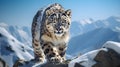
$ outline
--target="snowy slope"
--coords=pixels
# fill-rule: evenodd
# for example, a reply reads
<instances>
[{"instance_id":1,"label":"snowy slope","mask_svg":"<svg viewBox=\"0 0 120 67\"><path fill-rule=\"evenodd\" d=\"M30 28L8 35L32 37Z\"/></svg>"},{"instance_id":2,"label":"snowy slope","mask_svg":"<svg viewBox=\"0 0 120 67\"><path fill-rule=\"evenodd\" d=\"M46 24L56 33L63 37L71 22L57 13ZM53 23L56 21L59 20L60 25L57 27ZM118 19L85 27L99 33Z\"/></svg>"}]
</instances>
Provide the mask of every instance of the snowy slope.
<instances>
[{"instance_id":1,"label":"snowy slope","mask_svg":"<svg viewBox=\"0 0 120 67\"><path fill-rule=\"evenodd\" d=\"M96 29L87 33L83 34L84 35L79 35L72 38L70 40L68 45L69 45L67 50L67 54L73 55L77 55L81 53L82 53L82 54L92 50L100 48L105 42L109 41L113 41L120 42L120 33L116 31L112 30L108 28L99 28L97 29Z\"/></svg>"},{"instance_id":2,"label":"snowy slope","mask_svg":"<svg viewBox=\"0 0 120 67\"><path fill-rule=\"evenodd\" d=\"M23 27L17 26L8 25L4 23L0 23L0 27L4 28L5 29L13 36L19 41L25 44L31 46L29 47L33 47L31 45L31 39L32 41L31 34L31 28L26 26L21 26Z\"/></svg>"},{"instance_id":3,"label":"snowy slope","mask_svg":"<svg viewBox=\"0 0 120 67\"><path fill-rule=\"evenodd\" d=\"M6 61L9 66L10 67L14 66L13 65L16 61L16 60L20 59L27 60L33 59L33 49L28 46L27 46L19 41L8 32L5 28L1 27L0 28L0 57L4 60Z\"/></svg>"}]
</instances>

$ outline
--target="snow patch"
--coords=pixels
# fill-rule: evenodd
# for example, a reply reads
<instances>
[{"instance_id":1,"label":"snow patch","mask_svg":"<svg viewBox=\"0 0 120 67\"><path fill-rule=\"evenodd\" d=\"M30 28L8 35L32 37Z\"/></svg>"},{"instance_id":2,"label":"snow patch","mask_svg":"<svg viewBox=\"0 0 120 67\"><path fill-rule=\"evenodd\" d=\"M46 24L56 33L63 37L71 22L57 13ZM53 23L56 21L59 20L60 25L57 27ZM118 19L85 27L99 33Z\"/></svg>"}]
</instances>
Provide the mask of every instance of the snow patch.
<instances>
[{"instance_id":1,"label":"snow patch","mask_svg":"<svg viewBox=\"0 0 120 67\"><path fill-rule=\"evenodd\" d=\"M22 30L18 30L18 31L21 36L25 36L25 37L28 36L26 32ZM27 38L28 38L29 37L27 37Z\"/></svg>"},{"instance_id":2,"label":"snow patch","mask_svg":"<svg viewBox=\"0 0 120 67\"><path fill-rule=\"evenodd\" d=\"M114 50L118 53L120 54L120 43L111 41L106 42L103 46L103 47L109 48Z\"/></svg>"}]
</instances>

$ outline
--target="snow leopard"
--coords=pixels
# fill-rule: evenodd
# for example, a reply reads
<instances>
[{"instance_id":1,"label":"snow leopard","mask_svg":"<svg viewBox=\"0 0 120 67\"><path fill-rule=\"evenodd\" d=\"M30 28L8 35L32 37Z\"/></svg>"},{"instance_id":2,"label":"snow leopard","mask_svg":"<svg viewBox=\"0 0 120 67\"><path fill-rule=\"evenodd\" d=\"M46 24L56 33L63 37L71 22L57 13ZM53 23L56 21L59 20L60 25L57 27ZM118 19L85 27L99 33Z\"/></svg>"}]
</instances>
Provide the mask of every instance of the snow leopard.
<instances>
[{"instance_id":1,"label":"snow leopard","mask_svg":"<svg viewBox=\"0 0 120 67\"><path fill-rule=\"evenodd\" d=\"M71 11L70 9L66 10L59 4L57 3L55 3L50 5L45 8L40 9L36 14L33 19L31 31L32 31L32 47L33 45L35 59L41 62L44 62L44 60L47 60L48 62L61 63L65 61L67 59L65 58L67 46L70 36L69 35L69 31L71 23Z\"/></svg>"}]
</instances>

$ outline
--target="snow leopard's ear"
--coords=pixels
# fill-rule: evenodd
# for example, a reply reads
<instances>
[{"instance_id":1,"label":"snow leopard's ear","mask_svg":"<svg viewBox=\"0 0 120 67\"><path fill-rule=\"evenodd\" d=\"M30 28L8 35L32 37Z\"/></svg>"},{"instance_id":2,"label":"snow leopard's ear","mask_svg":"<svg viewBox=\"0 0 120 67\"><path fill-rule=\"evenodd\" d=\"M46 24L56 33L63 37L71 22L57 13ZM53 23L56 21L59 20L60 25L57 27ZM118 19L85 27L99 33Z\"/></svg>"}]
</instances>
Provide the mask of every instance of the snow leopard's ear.
<instances>
[{"instance_id":1,"label":"snow leopard's ear","mask_svg":"<svg viewBox=\"0 0 120 67\"><path fill-rule=\"evenodd\" d=\"M69 9L64 12L71 18L71 10Z\"/></svg>"},{"instance_id":2,"label":"snow leopard's ear","mask_svg":"<svg viewBox=\"0 0 120 67\"><path fill-rule=\"evenodd\" d=\"M46 12L46 16L49 16L50 15L50 11L48 9Z\"/></svg>"}]
</instances>

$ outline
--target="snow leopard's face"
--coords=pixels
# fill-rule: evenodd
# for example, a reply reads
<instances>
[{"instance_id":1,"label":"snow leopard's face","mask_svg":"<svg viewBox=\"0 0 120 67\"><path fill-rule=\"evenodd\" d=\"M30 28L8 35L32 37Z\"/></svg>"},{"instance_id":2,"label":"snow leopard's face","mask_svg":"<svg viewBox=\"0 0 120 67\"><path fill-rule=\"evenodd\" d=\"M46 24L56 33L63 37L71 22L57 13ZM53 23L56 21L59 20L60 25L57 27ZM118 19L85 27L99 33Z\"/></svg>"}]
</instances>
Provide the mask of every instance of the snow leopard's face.
<instances>
[{"instance_id":1,"label":"snow leopard's face","mask_svg":"<svg viewBox=\"0 0 120 67\"><path fill-rule=\"evenodd\" d=\"M60 36L64 34L64 33L69 31L70 26L71 22L71 11L69 10L67 10L61 13L57 12L59 13L54 13L49 16L48 17L46 20L46 27L49 32L53 33L58 36Z\"/></svg>"}]
</instances>

